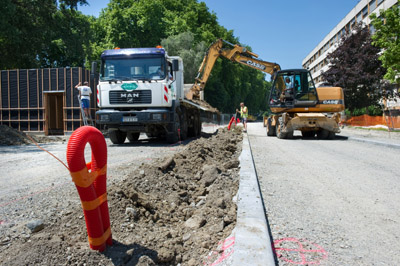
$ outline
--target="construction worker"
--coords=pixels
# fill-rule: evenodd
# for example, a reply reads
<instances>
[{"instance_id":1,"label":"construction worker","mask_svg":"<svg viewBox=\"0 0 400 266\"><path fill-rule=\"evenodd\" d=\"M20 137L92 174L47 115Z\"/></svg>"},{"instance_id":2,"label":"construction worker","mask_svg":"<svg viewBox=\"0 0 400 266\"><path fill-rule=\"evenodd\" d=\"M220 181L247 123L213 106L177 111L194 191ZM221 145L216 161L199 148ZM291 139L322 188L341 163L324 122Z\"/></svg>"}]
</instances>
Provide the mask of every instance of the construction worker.
<instances>
[{"instance_id":1,"label":"construction worker","mask_svg":"<svg viewBox=\"0 0 400 266\"><path fill-rule=\"evenodd\" d=\"M81 104L81 106L84 110L85 116L88 117L89 117L90 98L91 93L92 93L91 89L88 85L88 83L89 82L85 81L82 87L80 82L74 87L79 90L80 94Z\"/></svg>"},{"instance_id":2,"label":"construction worker","mask_svg":"<svg viewBox=\"0 0 400 266\"><path fill-rule=\"evenodd\" d=\"M242 121L244 128L244 132L247 132L247 121L248 113L248 109L244 104L242 101L240 104L240 115L242 119ZM238 108L237 110L236 108L236 112L239 112Z\"/></svg>"}]
</instances>

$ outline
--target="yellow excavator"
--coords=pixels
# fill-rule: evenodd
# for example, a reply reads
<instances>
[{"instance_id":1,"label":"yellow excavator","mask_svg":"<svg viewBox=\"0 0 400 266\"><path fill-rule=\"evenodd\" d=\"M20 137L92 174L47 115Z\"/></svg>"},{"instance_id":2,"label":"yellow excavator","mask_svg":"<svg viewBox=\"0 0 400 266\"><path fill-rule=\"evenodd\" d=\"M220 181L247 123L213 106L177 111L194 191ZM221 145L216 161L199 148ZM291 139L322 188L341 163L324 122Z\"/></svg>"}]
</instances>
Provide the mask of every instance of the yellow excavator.
<instances>
[{"instance_id":1,"label":"yellow excavator","mask_svg":"<svg viewBox=\"0 0 400 266\"><path fill-rule=\"evenodd\" d=\"M186 98L192 100L200 100L200 92L203 91L215 63L220 56L230 60L264 72L270 74L273 83L268 101L272 114L268 118L264 119L264 126L266 127L268 136L276 136L281 139L292 138L294 130L300 130L304 138L313 138L316 134L319 139L333 139L336 133L340 132L339 124L340 120L340 114L344 109L344 96L342 88L338 87L322 87L316 88L311 75L307 69L297 69L281 70L280 65L259 59L257 54L249 51L244 47L232 44L219 38L209 48L199 69L195 82L186 95Z\"/></svg>"}]
</instances>

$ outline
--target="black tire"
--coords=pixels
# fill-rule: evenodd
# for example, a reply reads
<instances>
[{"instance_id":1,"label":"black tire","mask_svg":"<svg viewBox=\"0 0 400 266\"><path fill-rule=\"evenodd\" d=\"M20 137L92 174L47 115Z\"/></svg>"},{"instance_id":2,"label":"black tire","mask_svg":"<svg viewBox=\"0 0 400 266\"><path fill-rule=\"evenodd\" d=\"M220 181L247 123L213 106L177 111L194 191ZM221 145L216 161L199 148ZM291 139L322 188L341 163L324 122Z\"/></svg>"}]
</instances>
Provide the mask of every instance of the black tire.
<instances>
[{"instance_id":1,"label":"black tire","mask_svg":"<svg viewBox=\"0 0 400 266\"><path fill-rule=\"evenodd\" d=\"M123 132L119 130L110 130L108 131L109 137L110 139L113 144L123 144L125 141L127 134L126 132Z\"/></svg>"},{"instance_id":2,"label":"black tire","mask_svg":"<svg viewBox=\"0 0 400 266\"><path fill-rule=\"evenodd\" d=\"M314 131L301 131L303 139L304 138L314 138L316 132Z\"/></svg>"},{"instance_id":3,"label":"black tire","mask_svg":"<svg viewBox=\"0 0 400 266\"><path fill-rule=\"evenodd\" d=\"M332 131L330 131L328 137L329 140L334 140L336 136L336 133Z\"/></svg>"},{"instance_id":4,"label":"black tire","mask_svg":"<svg viewBox=\"0 0 400 266\"><path fill-rule=\"evenodd\" d=\"M132 143L138 141L138 140L140 136L140 132L128 132L127 135L127 137L129 141L130 142Z\"/></svg>"},{"instance_id":5,"label":"black tire","mask_svg":"<svg viewBox=\"0 0 400 266\"><path fill-rule=\"evenodd\" d=\"M176 132L171 132L167 133L166 137L166 141L170 144L174 144L178 142L179 141L178 136Z\"/></svg>"},{"instance_id":6,"label":"black tire","mask_svg":"<svg viewBox=\"0 0 400 266\"><path fill-rule=\"evenodd\" d=\"M185 109L183 108L181 112L181 114L179 118L180 120L180 136L181 140L185 140L188 136L188 128L187 113Z\"/></svg>"},{"instance_id":7,"label":"black tire","mask_svg":"<svg viewBox=\"0 0 400 266\"><path fill-rule=\"evenodd\" d=\"M292 131L287 132L286 134L286 138L289 139L293 139L294 133L293 129Z\"/></svg>"},{"instance_id":8,"label":"black tire","mask_svg":"<svg viewBox=\"0 0 400 266\"><path fill-rule=\"evenodd\" d=\"M329 135L329 131L325 129L320 129L322 130L317 131L317 138L320 139L327 139Z\"/></svg>"},{"instance_id":9,"label":"black tire","mask_svg":"<svg viewBox=\"0 0 400 266\"><path fill-rule=\"evenodd\" d=\"M267 136L276 136L276 130L275 126L272 126L272 120L273 119L269 118L267 120L266 130L267 132Z\"/></svg>"},{"instance_id":10,"label":"black tire","mask_svg":"<svg viewBox=\"0 0 400 266\"><path fill-rule=\"evenodd\" d=\"M193 115L192 127L189 128L189 136L192 137L197 137L201 135L202 124L200 118L200 114L196 112Z\"/></svg>"},{"instance_id":11,"label":"black tire","mask_svg":"<svg viewBox=\"0 0 400 266\"><path fill-rule=\"evenodd\" d=\"M278 124L274 127L276 128L276 132L275 130L277 138L281 139L285 139L287 138L287 134L282 132L281 129L282 126L279 124Z\"/></svg>"},{"instance_id":12,"label":"black tire","mask_svg":"<svg viewBox=\"0 0 400 266\"><path fill-rule=\"evenodd\" d=\"M178 130L179 126L179 118L177 112L175 115L175 121L171 127L171 131L167 132L166 135L166 141L171 144L174 144L178 142L179 140Z\"/></svg>"}]
</instances>

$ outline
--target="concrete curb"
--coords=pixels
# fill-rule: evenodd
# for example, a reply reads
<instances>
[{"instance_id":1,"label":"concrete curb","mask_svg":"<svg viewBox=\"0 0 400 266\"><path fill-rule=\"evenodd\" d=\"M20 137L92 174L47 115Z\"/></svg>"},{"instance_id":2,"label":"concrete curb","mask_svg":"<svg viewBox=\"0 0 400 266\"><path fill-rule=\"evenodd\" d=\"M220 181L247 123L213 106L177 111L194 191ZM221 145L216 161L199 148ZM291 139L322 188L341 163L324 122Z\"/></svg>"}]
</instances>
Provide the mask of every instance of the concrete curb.
<instances>
[{"instance_id":1,"label":"concrete curb","mask_svg":"<svg viewBox=\"0 0 400 266\"><path fill-rule=\"evenodd\" d=\"M250 265L254 266L258 265L263 266L275 265L275 261L270 240L269 232L266 219L261 195L250 146L247 134L244 134L242 148L242 152L239 158L240 162L240 178L239 189L237 199L237 221L235 231L235 241L232 266Z\"/></svg>"},{"instance_id":2,"label":"concrete curb","mask_svg":"<svg viewBox=\"0 0 400 266\"><path fill-rule=\"evenodd\" d=\"M385 142L377 141L369 139L358 138L352 137L348 137L349 140L353 140L354 141L368 143L376 145L389 147L393 148L400 149L400 145L398 144L389 143Z\"/></svg>"}]
</instances>

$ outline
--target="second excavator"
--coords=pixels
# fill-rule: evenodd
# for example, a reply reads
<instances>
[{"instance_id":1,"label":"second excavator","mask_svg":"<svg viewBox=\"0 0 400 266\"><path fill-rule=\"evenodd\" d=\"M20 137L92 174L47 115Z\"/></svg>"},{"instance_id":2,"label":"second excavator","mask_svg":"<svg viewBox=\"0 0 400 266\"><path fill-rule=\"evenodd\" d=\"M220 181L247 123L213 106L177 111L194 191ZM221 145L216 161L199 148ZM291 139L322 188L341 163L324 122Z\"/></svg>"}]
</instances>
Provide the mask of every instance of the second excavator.
<instances>
[{"instance_id":1,"label":"second excavator","mask_svg":"<svg viewBox=\"0 0 400 266\"><path fill-rule=\"evenodd\" d=\"M258 55L239 45L235 45L221 39L217 39L209 48L200 67L194 84L186 95L186 98L193 100L199 100L201 92L204 88L216 61L221 56L230 60L247 66L269 74L271 75L272 87L268 101L272 114L264 120L264 125L267 129L267 136L276 136L281 139L288 138L292 138L294 130L300 130L303 137L310 138L316 136L321 139L333 139L336 133L339 133L340 112L344 111L344 96L342 88L338 87L324 87L316 88L311 75L309 71L305 69L297 69L281 70L280 64L264 61L258 58Z\"/></svg>"}]
</instances>

